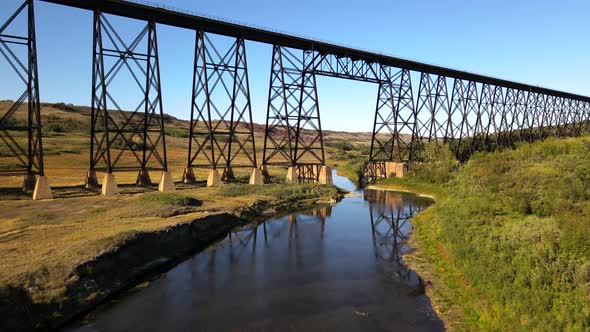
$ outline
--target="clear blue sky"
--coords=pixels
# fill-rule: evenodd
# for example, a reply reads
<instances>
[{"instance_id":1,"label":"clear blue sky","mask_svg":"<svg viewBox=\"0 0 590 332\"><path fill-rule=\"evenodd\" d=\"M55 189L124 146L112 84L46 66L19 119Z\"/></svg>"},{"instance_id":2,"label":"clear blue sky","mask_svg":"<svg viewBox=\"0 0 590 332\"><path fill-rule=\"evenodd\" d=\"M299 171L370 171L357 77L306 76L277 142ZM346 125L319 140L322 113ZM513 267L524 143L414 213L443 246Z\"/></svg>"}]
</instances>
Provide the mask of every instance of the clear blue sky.
<instances>
[{"instance_id":1,"label":"clear blue sky","mask_svg":"<svg viewBox=\"0 0 590 332\"><path fill-rule=\"evenodd\" d=\"M590 2L582 0L475 1L471 0L399 1L265 0L207 0L193 1L173 0L160 3L210 15L376 51L401 57L478 73L586 95L590 95ZM92 50L92 12L37 1L36 9L41 100L49 102L63 102L84 105L90 105L91 56ZM190 115L194 32L159 24L158 29L164 108L165 112L186 120ZM376 85L332 78L318 77L318 88L323 128L352 131L371 131L377 91ZM260 123L265 121L271 51L271 46L247 41L248 60L254 121ZM0 65L0 99L15 99L17 94L11 71L3 60ZM136 21L125 19L112 19L112 24L137 32L141 25ZM20 0L1 0L0 17L2 21ZM124 108L136 105L122 95Z\"/></svg>"}]
</instances>

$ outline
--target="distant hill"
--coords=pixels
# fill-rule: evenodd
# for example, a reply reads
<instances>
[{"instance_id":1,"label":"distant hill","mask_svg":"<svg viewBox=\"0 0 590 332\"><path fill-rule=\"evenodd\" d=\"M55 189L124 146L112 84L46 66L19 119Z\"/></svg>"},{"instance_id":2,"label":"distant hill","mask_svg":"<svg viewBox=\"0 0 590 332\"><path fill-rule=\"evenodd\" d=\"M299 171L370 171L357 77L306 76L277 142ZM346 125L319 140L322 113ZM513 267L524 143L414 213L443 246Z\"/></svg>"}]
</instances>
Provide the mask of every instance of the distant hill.
<instances>
[{"instance_id":1,"label":"distant hill","mask_svg":"<svg viewBox=\"0 0 590 332\"><path fill-rule=\"evenodd\" d=\"M84 174L88 167L90 121L91 111L90 107L61 103L43 103L41 109L43 128L45 160L45 167L54 182L63 183L79 182L83 180ZM367 159L372 135L369 131L357 133L323 130L327 163L336 165L355 158ZM182 176L182 170L186 165L189 131L189 121L179 119L166 113L164 120L167 137L168 157L170 167L175 173L175 177ZM265 124L254 124L255 138L259 163L261 162L264 139ZM0 143L0 168L9 168L14 161L5 143ZM25 104L13 116L13 125L22 127L26 125L27 114ZM0 116L6 113L12 103L11 101L0 101ZM26 133L15 133L16 140L25 145L26 139ZM123 117L116 111L111 113L116 120L122 121ZM16 178L9 183L20 185L20 179ZM277 134L286 134L286 130L279 128ZM302 135L311 135L311 132L304 130ZM132 112L124 112L125 116L129 116Z\"/></svg>"}]
</instances>

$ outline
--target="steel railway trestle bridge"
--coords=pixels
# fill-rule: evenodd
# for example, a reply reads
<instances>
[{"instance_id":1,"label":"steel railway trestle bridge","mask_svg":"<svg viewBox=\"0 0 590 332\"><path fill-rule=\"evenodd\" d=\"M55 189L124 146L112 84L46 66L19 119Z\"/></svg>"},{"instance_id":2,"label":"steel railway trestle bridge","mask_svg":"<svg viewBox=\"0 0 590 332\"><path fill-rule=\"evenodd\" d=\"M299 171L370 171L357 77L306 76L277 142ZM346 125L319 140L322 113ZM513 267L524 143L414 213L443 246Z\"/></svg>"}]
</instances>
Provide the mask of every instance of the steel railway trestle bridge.
<instances>
[{"instance_id":1,"label":"steel railway trestle bridge","mask_svg":"<svg viewBox=\"0 0 590 332\"><path fill-rule=\"evenodd\" d=\"M288 181L330 183L331 175L325 160L316 82L316 74L375 83L378 88L370 155L366 168L368 177L381 177L402 172L404 163L422 161L424 144L448 144L459 160L466 160L472 152L511 146L514 142L541 139L551 136L573 136L589 129L590 97L583 96L402 59L380 54L217 20L134 2L117 0L38 0L93 11L92 101L90 160L86 188L98 188L97 171L106 172L101 191L106 195L118 192L113 171L138 170L137 185L151 185L149 170L163 171L158 190L167 191L175 189L168 167L156 24L163 24L195 31L195 44L189 145L183 182L195 182L193 167L209 169L208 186L233 178L233 167L252 168L251 184L261 184L269 166L289 166ZM24 86L24 92L4 114L0 114L0 138L16 161L7 169L0 170L0 175L24 175L24 190L33 192L33 199L52 198L44 171L34 10L34 0L25 0L5 22L0 22L0 52ZM246 39L273 45L265 135L261 162L257 159L251 108L245 45ZM130 72L142 95L135 109L125 113L118 105L112 83L124 67ZM135 39L126 41L109 21L107 15L114 15L145 22L145 27ZM18 16L26 16L27 29L19 35L5 33ZM222 49L211 39L211 35L221 35L233 40L229 48ZM28 110L26 125L14 120L14 114L20 109ZM16 139L20 133L26 144Z\"/></svg>"}]
</instances>

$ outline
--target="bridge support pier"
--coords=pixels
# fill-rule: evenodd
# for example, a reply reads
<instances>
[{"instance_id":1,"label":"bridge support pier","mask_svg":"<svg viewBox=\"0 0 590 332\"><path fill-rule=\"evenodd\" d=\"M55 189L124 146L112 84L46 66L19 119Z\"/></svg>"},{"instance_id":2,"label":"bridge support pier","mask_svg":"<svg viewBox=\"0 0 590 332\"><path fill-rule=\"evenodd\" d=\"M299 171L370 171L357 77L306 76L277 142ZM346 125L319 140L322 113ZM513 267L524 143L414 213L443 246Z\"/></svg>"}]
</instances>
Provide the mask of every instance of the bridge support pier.
<instances>
[{"instance_id":1,"label":"bridge support pier","mask_svg":"<svg viewBox=\"0 0 590 332\"><path fill-rule=\"evenodd\" d=\"M193 168L191 167L186 167L184 170L182 180L183 183L188 184L194 184L197 182L195 177Z\"/></svg>"},{"instance_id":2,"label":"bridge support pier","mask_svg":"<svg viewBox=\"0 0 590 332\"><path fill-rule=\"evenodd\" d=\"M408 166L406 163L390 161L369 161L364 164L363 170L363 180L370 182L383 178L389 178L393 177L402 178L404 177L408 170Z\"/></svg>"},{"instance_id":3,"label":"bridge support pier","mask_svg":"<svg viewBox=\"0 0 590 332\"><path fill-rule=\"evenodd\" d=\"M290 184L295 184L299 183L299 179L296 166L290 166L288 169L287 173L286 182Z\"/></svg>"},{"instance_id":4,"label":"bridge support pier","mask_svg":"<svg viewBox=\"0 0 590 332\"><path fill-rule=\"evenodd\" d=\"M235 179L235 177L234 172L232 167L225 167L222 174L221 180L225 182L231 181Z\"/></svg>"},{"instance_id":5,"label":"bridge support pier","mask_svg":"<svg viewBox=\"0 0 590 332\"><path fill-rule=\"evenodd\" d=\"M86 189L95 189L99 188L99 185L96 173L97 172L93 170L89 170L86 175L85 186Z\"/></svg>"},{"instance_id":6,"label":"bridge support pier","mask_svg":"<svg viewBox=\"0 0 590 332\"><path fill-rule=\"evenodd\" d=\"M163 171L161 177L158 188L158 191L163 192L171 192L176 190L175 186L171 172L167 171Z\"/></svg>"},{"instance_id":7,"label":"bridge support pier","mask_svg":"<svg viewBox=\"0 0 590 332\"><path fill-rule=\"evenodd\" d=\"M31 172L25 175L23 182L23 192L33 192L35 188L37 180L37 175Z\"/></svg>"},{"instance_id":8,"label":"bridge support pier","mask_svg":"<svg viewBox=\"0 0 590 332\"><path fill-rule=\"evenodd\" d=\"M139 186L148 187L152 185L151 176L150 178L149 171L146 169L141 169L138 174L136 181L136 185Z\"/></svg>"},{"instance_id":9,"label":"bridge support pier","mask_svg":"<svg viewBox=\"0 0 590 332\"><path fill-rule=\"evenodd\" d=\"M164 122L156 25L155 21L148 21L145 26L130 43L125 41L123 37L99 10L95 10L94 15L92 77L92 86L90 164L86 179L86 188L91 189L97 187L96 169L104 170L108 173L104 178L101 192L104 196L118 193L116 181L113 172L119 169L127 171L137 170L136 186L151 186L152 182L148 169L168 171ZM120 108L115 96L117 91L111 86L120 83L125 71L133 77L133 83L124 94L136 99L137 105L133 111L127 112ZM145 46L143 50L139 49L140 45Z\"/></svg>"},{"instance_id":10,"label":"bridge support pier","mask_svg":"<svg viewBox=\"0 0 590 332\"><path fill-rule=\"evenodd\" d=\"M329 185L333 184L332 171L332 170L330 166L321 166L319 174L319 183L325 185Z\"/></svg>"},{"instance_id":11,"label":"bridge support pier","mask_svg":"<svg viewBox=\"0 0 590 332\"><path fill-rule=\"evenodd\" d=\"M219 170L215 169L211 169L209 172L207 182L207 187L217 187L221 185L221 178L219 172Z\"/></svg>"},{"instance_id":12,"label":"bridge support pier","mask_svg":"<svg viewBox=\"0 0 590 332\"><path fill-rule=\"evenodd\" d=\"M2 55L0 61L5 61L14 71L10 73L4 71L2 79L6 81L20 93L9 106L0 112L0 142L3 153L1 162L12 166L0 170L0 175L24 175L23 186L23 192L33 192L33 198L43 199L51 196L51 191L44 174L43 146L42 141L39 87L34 4L34 0L21 0L19 5L12 14L7 16L6 20L0 23L0 38ZM17 115L25 110L26 114Z\"/></svg>"},{"instance_id":13,"label":"bridge support pier","mask_svg":"<svg viewBox=\"0 0 590 332\"><path fill-rule=\"evenodd\" d=\"M257 168L253 168L252 172L250 176L249 183L251 185L263 185L264 183L264 179L263 174L261 170Z\"/></svg>"},{"instance_id":14,"label":"bridge support pier","mask_svg":"<svg viewBox=\"0 0 590 332\"><path fill-rule=\"evenodd\" d=\"M47 177L42 175L38 175L40 176L37 176L36 182L33 193L33 200L38 200L53 199L53 197L52 192L47 180Z\"/></svg>"},{"instance_id":15,"label":"bridge support pier","mask_svg":"<svg viewBox=\"0 0 590 332\"><path fill-rule=\"evenodd\" d=\"M118 192L118 188L115 176L113 173L108 173L104 176L102 185L101 194L104 196L111 196L116 195L120 192Z\"/></svg>"},{"instance_id":16,"label":"bridge support pier","mask_svg":"<svg viewBox=\"0 0 590 332\"><path fill-rule=\"evenodd\" d=\"M195 34L195 52L193 72L193 84L188 156L183 182L195 183L192 167L199 167L209 169L207 186L218 186L221 182L234 179L234 168L257 168L255 141L251 107L245 43L244 38L234 38L232 43L219 43L228 47L216 47L215 39L223 37L213 35L200 30ZM224 170L220 178L218 168Z\"/></svg>"}]
</instances>

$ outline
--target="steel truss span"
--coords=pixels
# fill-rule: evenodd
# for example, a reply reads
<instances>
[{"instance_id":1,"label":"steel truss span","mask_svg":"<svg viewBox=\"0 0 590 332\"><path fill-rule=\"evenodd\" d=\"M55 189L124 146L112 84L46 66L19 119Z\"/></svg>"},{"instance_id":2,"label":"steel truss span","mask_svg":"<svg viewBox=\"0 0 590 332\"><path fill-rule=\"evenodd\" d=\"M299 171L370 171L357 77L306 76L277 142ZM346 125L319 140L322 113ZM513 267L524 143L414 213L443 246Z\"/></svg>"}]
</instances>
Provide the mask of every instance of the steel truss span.
<instances>
[{"instance_id":1,"label":"steel truss span","mask_svg":"<svg viewBox=\"0 0 590 332\"><path fill-rule=\"evenodd\" d=\"M122 0L40 0L94 11L91 140L90 163L87 187L97 186L95 171L139 170L137 184L151 184L148 169L168 170L156 28L158 23L194 30L196 34L189 145L185 181L193 182L192 167L224 168L224 179L232 179L234 167L250 167L279 165L292 167L292 181L318 181L321 170L326 170L316 77L320 75L374 83L377 87L377 100L374 113L369 116L373 121L370 161L412 162L425 160L424 151L428 144L448 145L460 160L466 160L475 151L508 147L519 141L531 141L552 136L575 136L590 128L590 101L589 97L393 57L386 55L207 18L153 6ZM44 175L33 0L26 0L0 27L0 53L27 88L14 105L0 119L0 140L18 161L13 169L1 173L28 173L25 187L30 189L35 175ZM272 53L265 134L261 165L256 157L245 46L246 40L272 44ZM122 71L130 75L141 96L135 109L124 112L117 102L115 81ZM133 40L123 40L106 15L117 15L146 22L145 28ZM4 32L15 16L27 13L28 32L18 36ZM26 101L28 106L27 125L14 126L13 115ZM26 131L26 145L17 141L11 131ZM20 58L12 49L26 46L27 56ZM232 39L229 49L219 45L216 38Z\"/></svg>"},{"instance_id":2,"label":"steel truss span","mask_svg":"<svg viewBox=\"0 0 590 332\"><path fill-rule=\"evenodd\" d=\"M244 38L235 38L228 48L221 49L209 38L208 34L201 30L196 32L192 101L187 170L193 167L201 167L215 170L219 167L224 168L223 179L228 180L234 178L233 168L240 167L256 168L257 164L248 75L245 42ZM194 173L185 171L184 182L195 182Z\"/></svg>"},{"instance_id":3,"label":"steel truss span","mask_svg":"<svg viewBox=\"0 0 590 332\"><path fill-rule=\"evenodd\" d=\"M93 46L91 129L90 167L86 185L89 189L98 186L95 171L103 171L109 174L116 170L138 170L137 185L152 185L148 170L153 169L167 171L166 145L164 130L164 118L161 89L156 26L154 21L147 22L143 29L131 40L125 40L104 14L97 10L94 13L93 28ZM139 97L136 107L130 111L124 111L118 102L112 86L123 73L131 75L133 83L127 90L137 91Z\"/></svg>"}]
</instances>

